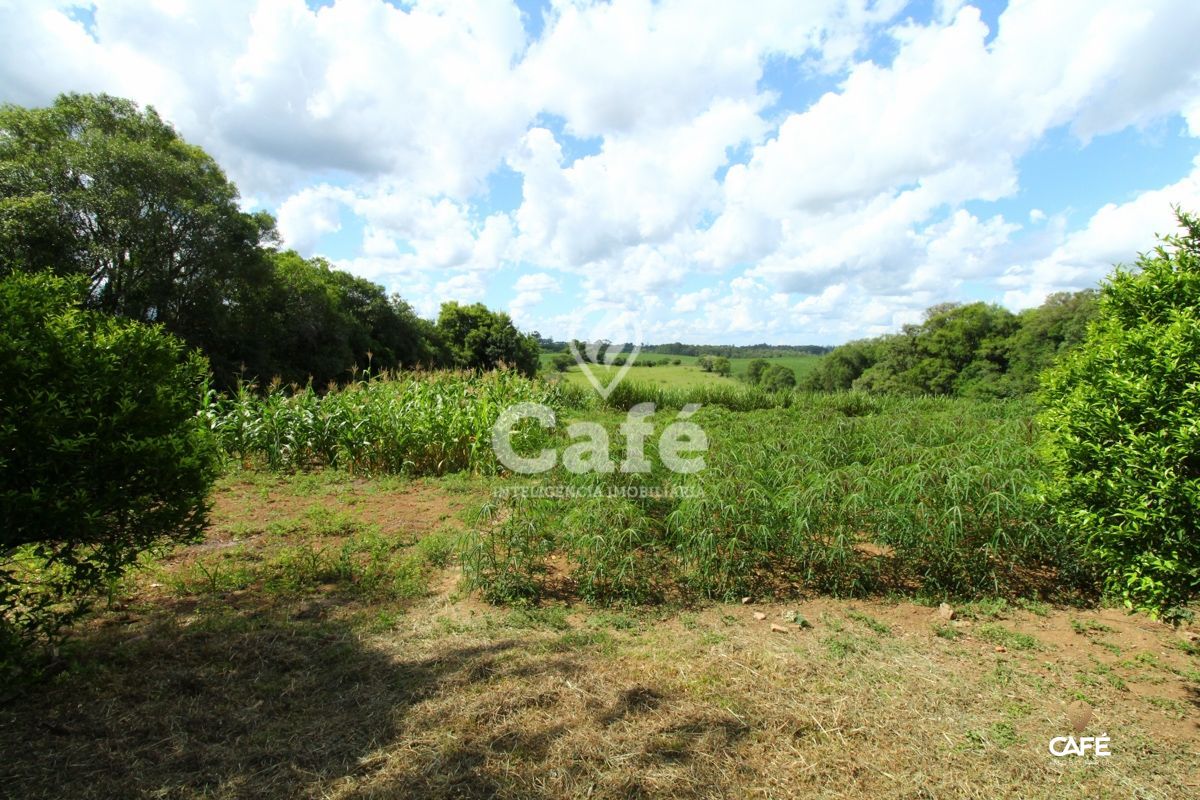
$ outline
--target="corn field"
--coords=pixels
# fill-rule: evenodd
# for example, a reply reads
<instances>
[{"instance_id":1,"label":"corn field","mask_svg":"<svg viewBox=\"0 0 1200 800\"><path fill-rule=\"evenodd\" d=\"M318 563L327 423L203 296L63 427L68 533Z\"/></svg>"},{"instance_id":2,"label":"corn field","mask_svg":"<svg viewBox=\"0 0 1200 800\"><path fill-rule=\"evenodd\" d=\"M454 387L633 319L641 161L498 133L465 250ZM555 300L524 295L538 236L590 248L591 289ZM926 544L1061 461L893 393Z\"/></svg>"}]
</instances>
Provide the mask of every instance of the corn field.
<instances>
[{"instance_id":1,"label":"corn field","mask_svg":"<svg viewBox=\"0 0 1200 800\"><path fill-rule=\"evenodd\" d=\"M997 594L1067 593L1095 583L1078 541L1065 533L1041 495L1048 475L1037 453L1038 433L1027 403L836 394L770 393L739 386L683 390L624 383L606 400L567 384L529 380L507 372L484 373L403 373L367 379L321 394L310 388L246 387L209 405L208 422L228 458L244 467L283 471L335 468L359 474L437 475L465 470L495 476L500 486L569 488L573 497L508 495L486 502L462 549L466 582L494 601L528 600L563 590L600 603L796 595L809 590L846 596L892 592L937 597ZM656 403L655 423L660 431L686 402L703 404L694 418L710 439L703 471L675 475L657 458L657 436L646 439L650 473L592 472L577 475L559 468L535 477L505 476L492 451L491 430L503 409L523 401L554 408L560 423L551 431L532 423L517 429L513 445L525 452L567 447L566 424L574 420L600 421L619 448L624 410L644 401Z\"/></svg>"},{"instance_id":2,"label":"corn field","mask_svg":"<svg viewBox=\"0 0 1200 800\"><path fill-rule=\"evenodd\" d=\"M491 429L503 409L518 402L538 402L558 409L566 403L562 387L530 381L510 372L472 373L436 372L391 374L363 380L320 394L311 388L273 386L260 394L253 385L243 385L231 396L215 398L207 412L208 423L228 457L244 466L280 471L333 468L359 474L437 475L460 471L493 472L496 465L491 446ZM532 446L541 435L541 428L531 427L517 431L516 444Z\"/></svg>"}]
</instances>

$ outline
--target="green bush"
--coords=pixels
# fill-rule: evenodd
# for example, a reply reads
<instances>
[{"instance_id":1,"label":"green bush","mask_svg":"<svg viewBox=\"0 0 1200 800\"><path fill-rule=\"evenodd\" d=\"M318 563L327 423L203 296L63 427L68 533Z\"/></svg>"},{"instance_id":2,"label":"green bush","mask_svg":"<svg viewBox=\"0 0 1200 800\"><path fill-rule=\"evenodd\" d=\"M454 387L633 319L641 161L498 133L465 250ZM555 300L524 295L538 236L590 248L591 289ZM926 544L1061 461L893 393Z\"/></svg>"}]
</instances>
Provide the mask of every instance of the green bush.
<instances>
[{"instance_id":1,"label":"green bush","mask_svg":"<svg viewBox=\"0 0 1200 800\"><path fill-rule=\"evenodd\" d=\"M1099 311L1082 344L1044 378L1045 411L1041 420L1049 435L1050 458L1058 470L1051 492L1071 527L1087 542L1088 548L1106 574L1108 588L1128 605L1171 620L1185 614L1185 605L1200 594L1200 219L1180 212L1179 219L1185 234L1165 237L1159 247L1139 259L1136 270L1118 269L1102 288Z\"/></svg>"},{"instance_id":2,"label":"green bush","mask_svg":"<svg viewBox=\"0 0 1200 800\"><path fill-rule=\"evenodd\" d=\"M161 328L80 309L80 284L43 274L11 276L0 282L0 458L0 630L9 646L26 637L49 633L81 608L88 593L116 581L143 551L161 543L188 540L200 533L205 519L207 494L214 476L215 453L211 437L198 418L207 372L206 362Z\"/></svg>"},{"instance_id":3,"label":"green bush","mask_svg":"<svg viewBox=\"0 0 1200 800\"><path fill-rule=\"evenodd\" d=\"M764 372L766 372L771 365L764 359L754 359L747 366L746 378L749 383L757 385L760 381Z\"/></svg>"},{"instance_id":4,"label":"green bush","mask_svg":"<svg viewBox=\"0 0 1200 800\"><path fill-rule=\"evenodd\" d=\"M796 377L794 371L786 366L778 365L771 365L760 374L759 384L764 390L774 392L789 391L796 386Z\"/></svg>"}]
</instances>

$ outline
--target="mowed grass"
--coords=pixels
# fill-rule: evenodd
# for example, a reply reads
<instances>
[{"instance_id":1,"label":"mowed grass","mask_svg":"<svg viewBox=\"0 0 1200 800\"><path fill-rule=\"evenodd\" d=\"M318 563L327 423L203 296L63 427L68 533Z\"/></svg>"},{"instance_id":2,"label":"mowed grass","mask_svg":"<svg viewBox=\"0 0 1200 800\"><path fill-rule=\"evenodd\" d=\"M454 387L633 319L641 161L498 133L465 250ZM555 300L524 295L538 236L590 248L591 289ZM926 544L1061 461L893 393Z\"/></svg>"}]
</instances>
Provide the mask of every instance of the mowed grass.
<instances>
[{"instance_id":1,"label":"mowed grass","mask_svg":"<svg viewBox=\"0 0 1200 800\"><path fill-rule=\"evenodd\" d=\"M36 685L8 690L0 713L5 795L15 797L327 798L810 797L822 798L1011 797L1029 798L1182 797L1195 785L1200 655L1187 647L1197 628L1178 631L1119 611L983 602L960 606L955 620L944 620L932 607L883 599L847 601L812 598L797 601L607 608L555 601L517 608L492 607L463 591L453 542L502 478L362 478L341 471L287 475L233 472L219 487L207 540L148 563L73 631L56 675ZM1112 736L1112 758L1054 758L1046 751L1049 738L1072 734L1072 703L1094 711L1083 734ZM350 542L352 569L277 571L285 552L324 553L335 564ZM394 590L366 590L372 549L410 568ZM205 579L228 569L244 577L232 582Z\"/></svg>"},{"instance_id":2,"label":"mowed grass","mask_svg":"<svg viewBox=\"0 0 1200 800\"><path fill-rule=\"evenodd\" d=\"M692 388L719 385L739 385L735 378L722 376L709 372L705 372L695 365L671 365L648 367L634 365L628 370L622 379L637 383L672 388ZM580 367L574 366L561 375L563 380L573 385L591 390L592 386ZM601 365L590 365L591 373L603 385L607 386L619 373L620 368Z\"/></svg>"},{"instance_id":3,"label":"mowed grass","mask_svg":"<svg viewBox=\"0 0 1200 800\"><path fill-rule=\"evenodd\" d=\"M726 377L699 369L697 356L673 356L643 351L625 375L625 379L669 388L686 388L735 383L740 383L753 359L741 358L730 359L732 370L731 376ZM821 356L783 356L765 359L771 365L780 365L793 369L798 381L812 371L820 360ZM590 388L590 384L578 366L574 366L563 374L564 379L576 385ZM604 384L609 383L620 368L593 364L592 368ZM558 354L542 353L541 358L542 369L549 374L555 373L550 361ZM655 366L649 367L642 365L645 360L655 361ZM676 359L680 364L673 364Z\"/></svg>"}]
</instances>

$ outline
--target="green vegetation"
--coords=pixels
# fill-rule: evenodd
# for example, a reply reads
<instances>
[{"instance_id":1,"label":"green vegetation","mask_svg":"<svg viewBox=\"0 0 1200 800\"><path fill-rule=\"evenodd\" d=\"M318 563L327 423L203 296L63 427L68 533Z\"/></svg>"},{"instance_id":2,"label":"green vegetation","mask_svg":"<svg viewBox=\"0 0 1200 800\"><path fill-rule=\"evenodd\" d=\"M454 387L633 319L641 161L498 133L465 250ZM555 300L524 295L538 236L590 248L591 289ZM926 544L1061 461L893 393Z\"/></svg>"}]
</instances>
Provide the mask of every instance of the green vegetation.
<instances>
[{"instance_id":1,"label":"green vegetation","mask_svg":"<svg viewBox=\"0 0 1200 800\"><path fill-rule=\"evenodd\" d=\"M766 361L769 365L791 373L798 382L814 370L821 361L821 356L808 355L762 359L730 358L730 372L728 376L702 369L698 357L681 356L670 358L656 358L643 351L633 363L625 380L677 389L685 389L728 385L730 377L752 385L759 385L749 376L750 365L758 361ZM582 387L590 387L586 378L576 366L573 358L569 354L544 352L541 356L542 371L550 375L561 374L563 380ZM610 381L620 364L611 365L591 365L604 383ZM648 361L653 363L653 368L645 369Z\"/></svg>"},{"instance_id":2,"label":"green vegetation","mask_svg":"<svg viewBox=\"0 0 1200 800\"><path fill-rule=\"evenodd\" d=\"M1036 638L1028 634L1012 630L996 623L987 623L978 627L975 632L980 639L999 646L1014 650L1035 650L1040 646Z\"/></svg>"},{"instance_id":3,"label":"green vegetation","mask_svg":"<svg viewBox=\"0 0 1200 800\"><path fill-rule=\"evenodd\" d=\"M0 283L0 472L0 656L26 636L51 634L61 623L81 612L87 594L112 583L146 550L163 544L193 540L201 534L216 462L211 438L194 414L204 389L206 366L198 355L187 353L181 342L163 330L79 308L83 290L79 282L42 274L13 276Z\"/></svg>"},{"instance_id":4,"label":"green vegetation","mask_svg":"<svg viewBox=\"0 0 1200 800\"><path fill-rule=\"evenodd\" d=\"M278 240L272 218L266 213L247 214L238 207L238 192L209 154L185 141L152 110L115 97L71 94L60 96L50 108L0 107L0 278L15 273L78 275L85 281L87 306L112 315L161 325L208 357L217 388L230 389L241 380L323 385L352 379L358 370L427 367L493 369L502 363L531 375L537 368L537 339L517 332L508 315L473 306L446 305L435 325L417 316L406 302L368 281L332 268L325 260L272 249Z\"/></svg>"},{"instance_id":5,"label":"green vegetation","mask_svg":"<svg viewBox=\"0 0 1200 800\"><path fill-rule=\"evenodd\" d=\"M319 395L310 387L295 391L276 385L264 393L244 384L233 395L218 397L205 415L223 450L236 463L279 471L332 468L359 474L443 474L462 470L494 472L496 465L491 442L492 428L503 409L518 402L537 402L561 409L569 395L557 386L530 381L511 372L471 373L402 373L361 380ZM535 426L519 428L513 440L517 448L532 447L542 441L544 429Z\"/></svg>"},{"instance_id":6,"label":"green vegetation","mask_svg":"<svg viewBox=\"0 0 1200 800\"><path fill-rule=\"evenodd\" d=\"M701 370L705 372L711 372L723 376L729 376L732 372L731 360L723 356L714 356L704 355L697 358L697 363Z\"/></svg>"},{"instance_id":7,"label":"green vegetation","mask_svg":"<svg viewBox=\"0 0 1200 800\"><path fill-rule=\"evenodd\" d=\"M876 393L978 397L1014 397L1035 391L1039 374L1082 340L1088 322L1096 314L1096 292L1087 291L1051 295L1040 307L1014 315L1001 307L982 303L963 305L948 303L928 309L924 323L904 326L901 333L849 343L833 350L801 384L807 389L822 391L860 390Z\"/></svg>"},{"instance_id":8,"label":"green vegetation","mask_svg":"<svg viewBox=\"0 0 1200 800\"><path fill-rule=\"evenodd\" d=\"M1089 541L1089 554L1103 567L1109 589L1129 606L1171 619L1187 614L1186 604L1200 595L1200 280L1200 219L1180 212L1184 234L1166 237L1155 251L1140 258L1136 270L1119 269L1102 288L1099 312L1080 347L1047 376L1041 421L1048 432L1049 457L1057 468L1049 490L1064 515L1065 523Z\"/></svg>"},{"instance_id":9,"label":"green vegetation","mask_svg":"<svg viewBox=\"0 0 1200 800\"><path fill-rule=\"evenodd\" d=\"M516 330L507 314L491 311L479 303L468 306L449 301L442 306L437 325L437 333L447 354L440 361L451 366L463 369L485 370L504 365L531 377L537 372L539 353L535 335L522 334Z\"/></svg>"},{"instance_id":10,"label":"green vegetation","mask_svg":"<svg viewBox=\"0 0 1200 800\"><path fill-rule=\"evenodd\" d=\"M563 344L518 331L509 317L478 304L445 303L436 322L420 319L402 299L319 260L277 250L273 219L240 211L237 191L207 154L185 142L151 110L108 96L65 95L47 109L0 108L0 354L7 378L0 417L0 508L6 519L0 599L5 629L47 634L148 550L199 534L216 465L284 473L331 469L357 476L493 475L524 488L565 485L579 497L506 496L485 504L469 536L431 538L425 552L403 554L374 530L325 530L336 542L297 542L251 564L235 548L178 573L187 593L259 589L302 594L324 585L359 587L374 599L411 597L428 567L447 564L460 547L466 582L490 600L531 602L568 591L597 604L795 596L813 590L841 596L893 592L929 599L999 597L1034 609L1032 597L1092 596L1101 583L1129 605L1175 621L1200 591L1200 428L1200 221L1181 213L1185 230L1095 291L1056 295L1021 315L984 303L934 306L919 326L837 348L659 345L605 364L608 342L586 350L605 383L626 367L633 373L602 398L590 391ZM599 422L612 442L623 439L622 412L652 402L660 432L678 414L701 426L709 443L704 470L689 475L669 472L649 440L650 472L551 473L531 479L504 475L492 451L492 429L503 410L517 403L544 403L559 417L557 428L522 424L513 439L520 453L570 445L567 422ZM827 641L843 658L880 644L888 625L850 614L877 636L868 640L847 634ZM1017 649L1033 646L985 624L980 637ZM1027 396L1045 373L1039 400ZM584 637L570 647L606 643Z\"/></svg>"},{"instance_id":11,"label":"green vegetation","mask_svg":"<svg viewBox=\"0 0 1200 800\"><path fill-rule=\"evenodd\" d=\"M839 595L857 595L888 590L938 597L999 593L1086 591L1092 577L1080 567L1079 541L1065 535L1037 493L1046 473L1034 450L1036 438L1028 404L933 399L869 398L813 395L800 397L791 407L735 411L706 407L691 418L707 432L710 446L704 470L687 476L664 470L648 446L654 470L646 475L551 473L545 480L573 486L585 499L516 497L492 505L467 545L463 563L469 582L494 600L538 597L547 591L548 562L561 553L583 595L598 602L644 602L661 598L788 596L804 586ZM617 441L619 417L609 417L610 439Z\"/></svg>"}]
</instances>

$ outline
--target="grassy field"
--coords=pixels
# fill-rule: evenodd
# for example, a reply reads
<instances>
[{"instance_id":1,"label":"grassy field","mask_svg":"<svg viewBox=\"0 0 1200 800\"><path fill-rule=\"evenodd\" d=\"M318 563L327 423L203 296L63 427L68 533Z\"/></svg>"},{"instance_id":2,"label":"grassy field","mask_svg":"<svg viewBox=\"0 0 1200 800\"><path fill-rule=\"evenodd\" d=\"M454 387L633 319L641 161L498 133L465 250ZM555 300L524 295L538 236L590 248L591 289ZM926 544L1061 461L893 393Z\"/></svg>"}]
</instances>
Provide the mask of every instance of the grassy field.
<instances>
[{"instance_id":1,"label":"grassy field","mask_svg":"<svg viewBox=\"0 0 1200 800\"><path fill-rule=\"evenodd\" d=\"M733 375L726 377L701 370L697 364L697 358L690 356L670 356L647 352L641 354L627 374L629 380L672 388L687 388L721 384L739 380L745 374L752 359L738 358L730 359ZM821 356L783 356L767 359L769 364L792 368L798 380L811 372L819 361ZM574 366L564 374L564 378L579 386L590 386L578 366ZM558 354L542 352L541 359L542 369L549 374L553 374L552 360ZM595 367L606 383L618 368L601 367ZM657 363L652 367L642 366L637 362L649 359ZM680 364L674 365L674 360L680 360Z\"/></svg>"},{"instance_id":2,"label":"grassy field","mask_svg":"<svg viewBox=\"0 0 1200 800\"><path fill-rule=\"evenodd\" d=\"M148 557L73 628L43 676L0 689L3 792L12 797L266 798L867 797L1175 798L1200 788L1200 627L1174 628L1100 604L1070 537L1039 499L1038 433L1026 403L764 393L731 379L690 388L623 382L607 401L574 386L501 375L403 374L325 394L276 392L224 398L207 415L227 462L203 541ZM649 471L519 476L498 468L490 446L492 425L511 402L542 402L556 411L557 428L522 427L515 444L525 455L571 446L568 423L598 424L621 459L627 408L656 402L645 452ZM667 471L659 438L691 401L704 405L688 417L709 440L702 471ZM1112 758L1053 758L1048 740L1075 732L1111 736Z\"/></svg>"},{"instance_id":3,"label":"grassy field","mask_svg":"<svg viewBox=\"0 0 1200 800\"><path fill-rule=\"evenodd\" d=\"M234 471L220 482L206 540L151 561L76 631L65 652L71 666L37 691L10 691L0 712L5 795L14 797L329 798L571 797L1064 798L1189 796L1200 786L1200 649L1193 626L1180 632L1116 610L993 601L957 604L953 620L930 606L889 598L840 601L809 595L780 604L755 595L746 602L603 608L558 599L516 609L491 606L464 592L454 544L503 478L363 478L329 470L291 475ZM1052 758L1046 744L1076 727L1112 737L1111 758Z\"/></svg>"}]
</instances>

